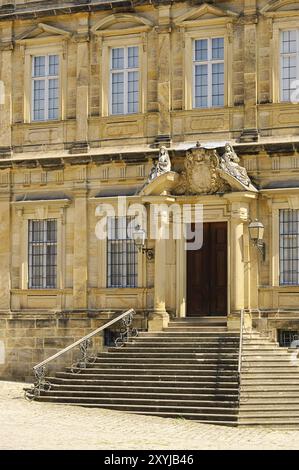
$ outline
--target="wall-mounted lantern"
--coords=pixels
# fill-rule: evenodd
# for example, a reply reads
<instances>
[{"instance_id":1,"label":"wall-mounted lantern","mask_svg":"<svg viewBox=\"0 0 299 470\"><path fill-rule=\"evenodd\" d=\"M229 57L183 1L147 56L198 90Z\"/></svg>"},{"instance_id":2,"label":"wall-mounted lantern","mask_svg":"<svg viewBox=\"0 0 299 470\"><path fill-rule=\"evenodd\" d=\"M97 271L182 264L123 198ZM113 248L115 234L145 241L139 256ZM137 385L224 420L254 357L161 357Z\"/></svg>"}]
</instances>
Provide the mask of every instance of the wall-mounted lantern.
<instances>
[{"instance_id":1,"label":"wall-mounted lantern","mask_svg":"<svg viewBox=\"0 0 299 470\"><path fill-rule=\"evenodd\" d=\"M250 238L254 246L258 247L257 248L260 252L264 262L265 258L265 242L263 241L264 233L264 226L261 222L256 219L253 221L251 221L248 227L249 233Z\"/></svg>"},{"instance_id":2,"label":"wall-mounted lantern","mask_svg":"<svg viewBox=\"0 0 299 470\"><path fill-rule=\"evenodd\" d=\"M145 253L148 260L150 260L154 259L154 249L146 248L145 244L146 242L146 232L139 226L141 225L137 225L133 231L133 238L135 245L137 248L139 252Z\"/></svg>"}]
</instances>

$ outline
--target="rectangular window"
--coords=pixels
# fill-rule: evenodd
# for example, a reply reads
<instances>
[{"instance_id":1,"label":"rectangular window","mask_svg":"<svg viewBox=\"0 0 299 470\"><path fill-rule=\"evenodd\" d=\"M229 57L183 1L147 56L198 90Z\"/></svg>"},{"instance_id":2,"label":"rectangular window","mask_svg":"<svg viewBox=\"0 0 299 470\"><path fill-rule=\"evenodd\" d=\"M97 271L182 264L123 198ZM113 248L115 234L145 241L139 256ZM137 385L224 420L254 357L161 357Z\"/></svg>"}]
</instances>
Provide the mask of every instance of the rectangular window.
<instances>
[{"instance_id":1,"label":"rectangular window","mask_svg":"<svg viewBox=\"0 0 299 470\"><path fill-rule=\"evenodd\" d=\"M282 31L281 34L280 57L281 76L281 101L288 102L292 101L292 94L296 88L296 81L299 80L299 30L290 30L288 31Z\"/></svg>"},{"instance_id":2,"label":"rectangular window","mask_svg":"<svg viewBox=\"0 0 299 470\"><path fill-rule=\"evenodd\" d=\"M128 46L130 47L114 48L111 49L111 114L125 114L138 113L139 109L139 51L138 46Z\"/></svg>"},{"instance_id":3,"label":"rectangular window","mask_svg":"<svg viewBox=\"0 0 299 470\"><path fill-rule=\"evenodd\" d=\"M194 83L193 104L194 108L198 108L219 107L224 106L224 38L210 38L204 39L194 40L193 65L193 79Z\"/></svg>"},{"instance_id":4,"label":"rectangular window","mask_svg":"<svg viewBox=\"0 0 299 470\"><path fill-rule=\"evenodd\" d=\"M28 250L29 258L28 262L29 272L29 288L56 288L57 278L57 219L49 219L47 220L29 220L28 229Z\"/></svg>"},{"instance_id":5,"label":"rectangular window","mask_svg":"<svg viewBox=\"0 0 299 470\"><path fill-rule=\"evenodd\" d=\"M108 217L108 224L107 257L107 273L108 287L137 287L137 249L132 237L132 228L129 223L134 219L130 217Z\"/></svg>"},{"instance_id":6,"label":"rectangular window","mask_svg":"<svg viewBox=\"0 0 299 470\"><path fill-rule=\"evenodd\" d=\"M279 210L280 215L279 219L280 229L279 237L280 243L280 285L299 285L299 210Z\"/></svg>"},{"instance_id":7,"label":"rectangular window","mask_svg":"<svg viewBox=\"0 0 299 470\"><path fill-rule=\"evenodd\" d=\"M55 120L59 118L59 55L46 55L44 56L34 56L32 60L32 121L40 121Z\"/></svg>"}]
</instances>

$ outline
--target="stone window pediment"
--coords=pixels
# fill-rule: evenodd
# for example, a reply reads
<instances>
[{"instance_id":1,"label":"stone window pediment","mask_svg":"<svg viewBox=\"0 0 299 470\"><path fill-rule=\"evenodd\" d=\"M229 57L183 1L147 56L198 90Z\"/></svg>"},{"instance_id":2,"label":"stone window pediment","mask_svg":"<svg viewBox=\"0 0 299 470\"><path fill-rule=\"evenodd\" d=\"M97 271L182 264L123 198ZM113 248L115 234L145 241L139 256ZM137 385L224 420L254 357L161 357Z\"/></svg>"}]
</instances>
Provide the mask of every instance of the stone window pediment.
<instances>
[{"instance_id":1,"label":"stone window pediment","mask_svg":"<svg viewBox=\"0 0 299 470\"><path fill-rule=\"evenodd\" d=\"M92 28L92 33L98 36L119 36L125 34L131 34L145 32L150 30L153 26L152 22L146 18L139 15L125 14L112 14L96 23Z\"/></svg>"},{"instance_id":2,"label":"stone window pediment","mask_svg":"<svg viewBox=\"0 0 299 470\"><path fill-rule=\"evenodd\" d=\"M298 3L293 0L273 0L269 2L261 9L261 13L265 15L266 16L275 18L276 17L290 16L299 15L299 7Z\"/></svg>"},{"instance_id":3,"label":"stone window pediment","mask_svg":"<svg viewBox=\"0 0 299 470\"><path fill-rule=\"evenodd\" d=\"M57 42L66 40L72 38L72 33L63 29L59 28L43 23L39 23L29 30L28 30L16 39L16 43L22 45L30 45L41 42Z\"/></svg>"},{"instance_id":4,"label":"stone window pediment","mask_svg":"<svg viewBox=\"0 0 299 470\"><path fill-rule=\"evenodd\" d=\"M197 8L194 8L174 19L174 22L177 26L186 28L196 26L200 26L204 22L206 24L210 24L222 22L226 22L233 19L238 17L238 14L229 10L225 10L221 8L208 4L204 4Z\"/></svg>"}]
</instances>

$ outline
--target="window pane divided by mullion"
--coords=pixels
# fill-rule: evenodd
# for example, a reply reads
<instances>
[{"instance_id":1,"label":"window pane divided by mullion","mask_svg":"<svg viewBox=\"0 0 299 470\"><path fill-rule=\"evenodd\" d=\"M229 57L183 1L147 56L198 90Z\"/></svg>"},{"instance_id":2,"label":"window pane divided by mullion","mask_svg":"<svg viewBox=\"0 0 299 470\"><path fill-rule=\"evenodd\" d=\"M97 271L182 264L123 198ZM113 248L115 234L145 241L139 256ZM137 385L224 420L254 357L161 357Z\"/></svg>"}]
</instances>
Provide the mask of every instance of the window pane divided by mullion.
<instances>
[{"instance_id":1,"label":"window pane divided by mullion","mask_svg":"<svg viewBox=\"0 0 299 470\"><path fill-rule=\"evenodd\" d=\"M110 59L111 74L110 75L110 102L111 114L128 114L137 113L139 109L139 46L127 46L125 47L121 47L111 48Z\"/></svg>"},{"instance_id":2,"label":"window pane divided by mullion","mask_svg":"<svg viewBox=\"0 0 299 470\"><path fill-rule=\"evenodd\" d=\"M58 119L59 111L59 77L60 59L58 54L50 54L42 56L32 56L32 111L33 121L45 121Z\"/></svg>"},{"instance_id":3,"label":"window pane divided by mullion","mask_svg":"<svg viewBox=\"0 0 299 470\"><path fill-rule=\"evenodd\" d=\"M284 209L279 211L279 239L280 275L280 285L299 285L299 210Z\"/></svg>"},{"instance_id":4,"label":"window pane divided by mullion","mask_svg":"<svg viewBox=\"0 0 299 470\"><path fill-rule=\"evenodd\" d=\"M107 261L107 281L108 287L136 287L137 283L137 250L133 241L128 234L128 227L133 217L118 217L114 218L110 217L108 219ZM114 230L110 229L114 226Z\"/></svg>"},{"instance_id":5,"label":"window pane divided by mullion","mask_svg":"<svg viewBox=\"0 0 299 470\"><path fill-rule=\"evenodd\" d=\"M28 259L29 277L29 288L56 288L57 264L57 223L56 219L48 219L46 220L28 220Z\"/></svg>"},{"instance_id":6,"label":"window pane divided by mullion","mask_svg":"<svg viewBox=\"0 0 299 470\"><path fill-rule=\"evenodd\" d=\"M207 108L224 106L224 37L213 37L206 39L195 39L193 47L193 104L194 108Z\"/></svg>"},{"instance_id":7,"label":"window pane divided by mullion","mask_svg":"<svg viewBox=\"0 0 299 470\"><path fill-rule=\"evenodd\" d=\"M280 98L282 102L291 102L292 94L295 88L295 81L299 79L299 30L290 29L288 30L282 30L280 34L280 86L281 96Z\"/></svg>"}]
</instances>

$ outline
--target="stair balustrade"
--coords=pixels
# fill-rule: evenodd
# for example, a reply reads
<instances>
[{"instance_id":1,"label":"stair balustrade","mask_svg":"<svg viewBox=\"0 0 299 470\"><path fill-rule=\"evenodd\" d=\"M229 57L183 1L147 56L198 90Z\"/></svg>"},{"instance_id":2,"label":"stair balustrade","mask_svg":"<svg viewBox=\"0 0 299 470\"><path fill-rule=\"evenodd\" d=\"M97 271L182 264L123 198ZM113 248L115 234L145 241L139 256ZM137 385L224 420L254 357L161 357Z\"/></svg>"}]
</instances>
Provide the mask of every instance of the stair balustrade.
<instances>
[{"instance_id":1,"label":"stair balustrade","mask_svg":"<svg viewBox=\"0 0 299 470\"><path fill-rule=\"evenodd\" d=\"M116 347L122 347L132 337L138 336L138 331L136 328L132 328L133 319L136 312L134 309L129 309L87 335L78 340L60 351L41 362L33 367L33 371L35 376L35 382L31 389L25 389L25 398L31 401L39 397L42 391L47 391L51 389L51 384L46 379L46 375L47 371L46 366L70 351L79 346L80 353L78 359L71 367L72 373L80 373L82 369L86 368L88 364L94 363L97 356L89 352L89 349L92 343L91 339L112 325L121 322L121 325L119 335L114 342Z\"/></svg>"}]
</instances>

